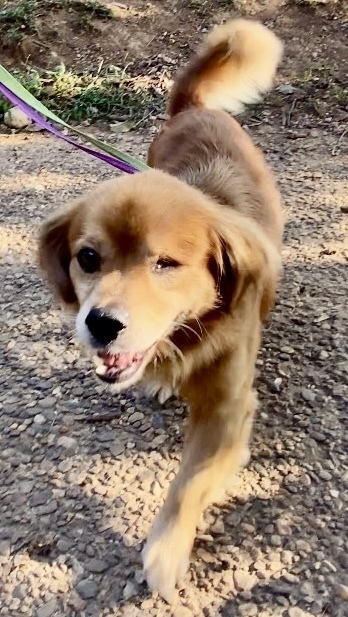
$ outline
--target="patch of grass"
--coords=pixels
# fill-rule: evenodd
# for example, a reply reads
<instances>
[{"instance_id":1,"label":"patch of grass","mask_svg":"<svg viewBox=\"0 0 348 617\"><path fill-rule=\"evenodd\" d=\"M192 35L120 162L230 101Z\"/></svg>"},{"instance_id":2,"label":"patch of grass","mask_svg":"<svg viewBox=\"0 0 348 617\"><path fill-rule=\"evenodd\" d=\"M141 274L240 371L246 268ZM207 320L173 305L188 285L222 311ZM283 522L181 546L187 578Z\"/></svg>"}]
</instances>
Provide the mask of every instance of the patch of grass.
<instances>
[{"instance_id":1,"label":"patch of grass","mask_svg":"<svg viewBox=\"0 0 348 617\"><path fill-rule=\"evenodd\" d=\"M338 77L333 69L324 65L318 65L305 70L304 72L294 85L299 87L303 90L313 99L317 98L321 99L329 104L335 104L343 108L343 107L348 106L348 88L346 83L344 84Z\"/></svg>"},{"instance_id":2,"label":"patch of grass","mask_svg":"<svg viewBox=\"0 0 348 617\"><path fill-rule=\"evenodd\" d=\"M190 9L200 14L211 12L217 7L222 8L227 10L230 9L235 9L237 5L238 0L185 0L184 4L185 4L186 8Z\"/></svg>"},{"instance_id":3,"label":"patch of grass","mask_svg":"<svg viewBox=\"0 0 348 617\"><path fill-rule=\"evenodd\" d=\"M19 0L19 2L10 2L7 7L0 11L0 27L4 26L3 36L10 42L18 43L22 39L24 35L31 35L37 33L37 27L36 22L37 16L42 10L67 8L78 14L80 25L86 29L92 29L92 18L107 19L113 19L112 11L100 3L96 0Z\"/></svg>"},{"instance_id":4,"label":"patch of grass","mask_svg":"<svg viewBox=\"0 0 348 617\"><path fill-rule=\"evenodd\" d=\"M163 98L161 84L151 81L147 78L133 77L117 67L108 70L104 75L87 73L79 75L66 69L64 65L60 65L55 71L43 71L30 68L24 73L14 73L17 78L34 96L40 100L51 110L67 122L80 122L87 119L91 122L98 119L134 120L139 123L152 112L157 113L161 112L163 107ZM7 102L0 98L0 113L4 113L8 108Z\"/></svg>"},{"instance_id":5,"label":"patch of grass","mask_svg":"<svg viewBox=\"0 0 348 617\"><path fill-rule=\"evenodd\" d=\"M6 26L5 36L7 40L19 41L22 37L24 33L34 33L36 30L36 19L35 12L37 8L37 0L21 0L20 2L13 6L12 5L0 11L0 25Z\"/></svg>"}]
</instances>

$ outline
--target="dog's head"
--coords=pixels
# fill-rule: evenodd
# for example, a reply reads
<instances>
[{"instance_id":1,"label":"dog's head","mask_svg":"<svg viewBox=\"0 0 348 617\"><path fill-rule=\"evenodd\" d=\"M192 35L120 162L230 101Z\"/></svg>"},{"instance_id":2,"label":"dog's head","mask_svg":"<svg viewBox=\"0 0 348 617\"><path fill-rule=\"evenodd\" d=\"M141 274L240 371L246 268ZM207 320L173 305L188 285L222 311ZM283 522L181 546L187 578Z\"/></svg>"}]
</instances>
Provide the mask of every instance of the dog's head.
<instances>
[{"instance_id":1,"label":"dog's head","mask_svg":"<svg viewBox=\"0 0 348 617\"><path fill-rule=\"evenodd\" d=\"M115 384L118 391L140 380L146 366L156 353L157 346L185 323L201 318L213 310L229 311L252 283L258 290L261 317L265 316L272 304L278 264L276 253L256 225L230 210L217 207L199 191L162 172L153 170L130 177L123 177L105 182L47 221L43 227L40 240L40 264L61 300L77 311L77 331L81 341L97 351L100 365L96 372L103 378Z\"/></svg>"}]
</instances>

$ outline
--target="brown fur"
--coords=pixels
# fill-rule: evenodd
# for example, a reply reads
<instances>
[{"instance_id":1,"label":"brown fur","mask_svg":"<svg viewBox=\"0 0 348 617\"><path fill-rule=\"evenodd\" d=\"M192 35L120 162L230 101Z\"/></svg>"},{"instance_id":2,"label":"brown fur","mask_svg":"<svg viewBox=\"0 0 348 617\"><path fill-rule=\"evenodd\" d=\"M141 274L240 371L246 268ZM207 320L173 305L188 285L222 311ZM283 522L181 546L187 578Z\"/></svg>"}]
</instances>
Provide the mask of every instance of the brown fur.
<instances>
[{"instance_id":1,"label":"brown fur","mask_svg":"<svg viewBox=\"0 0 348 617\"><path fill-rule=\"evenodd\" d=\"M268 88L280 55L280 44L275 37L260 25L238 20L217 29L174 85L169 107L172 116L150 147L148 161L154 170L105 182L48 221L43 228L40 241L40 262L61 300L78 310L84 328L84 310L94 306L116 313L127 324L112 348L112 353L134 352L151 349L142 369L126 386L140 380L154 392L179 391L190 403L190 422L180 470L170 489L165 505L158 516L144 551L144 566L149 586L171 601L175 585L186 570L200 514L245 461L257 398L253 388L255 362L260 343L262 323L273 305L280 268L280 251L283 226L279 195L271 173L262 155L236 121L222 111L206 109L214 80L222 92L229 91L226 76L232 81L237 71L232 99L239 104L252 98L248 73L255 69L255 54L247 51L264 37L270 59L257 57L257 71L264 71L255 87L255 94ZM82 272L75 257L82 246L92 246L101 256L101 270L91 275ZM181 265L158 274L154 265L159 257L170 257ZM244 73L249 90L240 86ZM210 92L206 101L204 91Z\"/></svg>"}]
</instances>

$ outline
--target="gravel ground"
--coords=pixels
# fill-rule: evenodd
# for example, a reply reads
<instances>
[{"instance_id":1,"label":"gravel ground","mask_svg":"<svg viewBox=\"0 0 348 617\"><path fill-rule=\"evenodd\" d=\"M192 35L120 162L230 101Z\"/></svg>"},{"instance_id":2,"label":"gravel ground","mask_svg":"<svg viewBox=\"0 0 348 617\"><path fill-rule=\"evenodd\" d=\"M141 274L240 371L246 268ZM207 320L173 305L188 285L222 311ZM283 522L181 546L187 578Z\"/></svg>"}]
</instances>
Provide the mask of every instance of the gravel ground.
<instances>
[{"instance_id":1,"label":"gravel ground","mask_svg":"<svg viewBox=\"0 0 348 617\"><path fill-rule=\"evenodd\" d=\"M261 406L253 437L251 462L236 481L229 500L208 510L199 530L189 573L182 586L182 607L169 608L159 597L149 595L142 577L140 551L155 514L178 467L186 411L180 402L171 401L163 407L136 390L113 398L94 378L89 362L81 356L74 339L73 327L54 304L35 266L35 238L39 222L49 211L114 171L39 133L0 136L1 178L0 274L2 282L2 309L0 317L1 388L0 397L0 615L44 617L172 615L176 617L202 616L245 617L343 617L348 614L347 463L347 294L348 276L346 151L339 139L343 127L335 126L296 134L267 124L251 128L277 172L286 204L288 222L284 255L284 280L258 363ZM145 152L147 135L123 135L124 147L139 155Z\"/></svg>"}]
</instances>

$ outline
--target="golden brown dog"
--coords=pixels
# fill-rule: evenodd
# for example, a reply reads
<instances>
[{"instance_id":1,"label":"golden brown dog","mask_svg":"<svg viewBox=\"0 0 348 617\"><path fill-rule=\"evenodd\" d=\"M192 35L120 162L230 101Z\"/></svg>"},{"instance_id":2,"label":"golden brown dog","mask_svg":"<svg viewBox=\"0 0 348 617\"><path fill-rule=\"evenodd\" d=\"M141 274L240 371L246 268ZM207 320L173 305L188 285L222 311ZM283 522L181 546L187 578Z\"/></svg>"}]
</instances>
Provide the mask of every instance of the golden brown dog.
<instances>
[{"instance_id":1,"label":"golden brown dog","mask_svg":"<svg viewBox=\"0 0 348 617\"><path fill-rule=\"evenodd\" d=\"M236 20L214 29L189 65L177 76L169 101L169 120L151 145L148 160L153 170L105 182L44 223L40 241L40 262L59 297L77 311L77 335L96 355L96 373L109 382L116 393L140 381L163 398L175 390L188 400L190 407L190 422L180 470L170 489L165 503L157 518L143 553L145 571L149 586L170 601L176 584L186 571L199 517L233 473L245 462L257 398L253 389L254 367L259 346L262 323L273 304L280 268L280 253L283 225L279 194L263 157L243 130L224 110L237 114L245 104L256 101L261 93L269 89L282 53L282 46L277 37L257 22Z\"/></svg>"}]
</instances>

